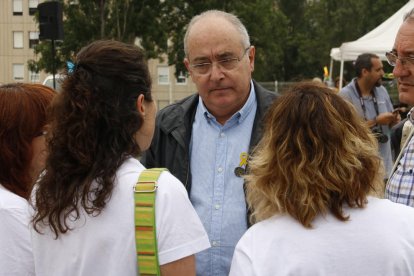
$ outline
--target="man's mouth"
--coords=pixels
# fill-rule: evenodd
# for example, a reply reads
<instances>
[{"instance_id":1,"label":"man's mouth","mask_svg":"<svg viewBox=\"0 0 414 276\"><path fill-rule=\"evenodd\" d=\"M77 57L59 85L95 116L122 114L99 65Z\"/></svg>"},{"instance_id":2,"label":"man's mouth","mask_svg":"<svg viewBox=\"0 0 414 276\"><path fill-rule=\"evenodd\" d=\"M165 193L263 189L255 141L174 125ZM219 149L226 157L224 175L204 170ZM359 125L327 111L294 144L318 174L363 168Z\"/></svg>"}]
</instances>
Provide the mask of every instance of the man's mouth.
<instances>
[{"instance_id":1,"label":"man's mouth","mask_svg":"<svg viewBox=\"0 0 414 276\"><path fill-rule=\"evenodd\" d=\"M413 83L405 82L398 82L398 85L401 86L414 86L414 84Z\"/></svg>"},{"instance_id":2,"label":"man's mouth","mask_svg":"<svg viewBox=\"0 0 414 276\"><path fill-rule=\"evenodd\" d=\"M210 89L210 93L211 92L215 91L218 92L229 89L228 87L218 87Z\"/></svg>"}]
</instances>

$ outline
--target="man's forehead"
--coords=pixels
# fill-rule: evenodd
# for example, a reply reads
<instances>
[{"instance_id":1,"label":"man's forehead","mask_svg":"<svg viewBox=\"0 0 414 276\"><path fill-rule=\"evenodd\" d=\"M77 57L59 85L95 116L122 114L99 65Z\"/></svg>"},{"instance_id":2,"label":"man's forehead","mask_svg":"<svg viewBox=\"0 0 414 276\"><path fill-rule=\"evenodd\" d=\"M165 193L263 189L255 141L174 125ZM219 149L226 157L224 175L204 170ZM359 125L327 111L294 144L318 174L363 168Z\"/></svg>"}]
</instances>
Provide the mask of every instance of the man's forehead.
<instances>
[{"instance_id":1,"label":"man's forehead","mask_svg":"<svg viewBox=\"0 0 414 276\"><path fill-rule=\"evenodd\" d=\"M227 40L241 40L241 35L235 26L226 20L222 18L218 17L206 17L208 18L203 18L196 22L194 24L191 28L188 35L188 40L189 44L194 43L207 41L214 40L220 41Z\"/></svg>"},{"instance_id":2,"label":"man's forehead","mask_svg":"<svg viewBox=\"0 0 414 276\"><path fill-rule=\"evenodd\" d=\"M382 61L378 58L372 58L372 61L371 59L373 67L383 67Z\"/></svg>"},{"instance_id":3,"label":"man's forehead","mask_svg":"<svg viewBox=\"0 0 414 276\"><path fill-rule=\"evenodd\" d=\"M239 31L229 22L224 18L212 16L201 19L194 24L191 29L188 38L188 55L191 59L200 58L211 58L224 55L238 55L242 48L243 48L242 37Z\"/></svg>"},{"instance_id":4,"label":"man's forehead","mask_svg":"<svg viewBox=\"0 0 414 276\"><path fill-rule=\"evenodd\" d=\"M398 33L397 34L393 48L393 51L398 52L405 54L414 53L414 20L408 20L403 23L399 29Z\"/></svg>"},{"instance_id":5,"label":"man's forehead","mask_svg":"<svg viewBox=\"0 0 414 276\"><path fill-rule=\"evenodd\" d=\"M236 56L238 52L238 48L234 47L233 48L217 49L213 49L209 50L207 49L204 51L196 51L193 53L190 51L189 55L192 60L196 60L215 59L223 58L232 56Z\"/></svg>"}]
</instances>

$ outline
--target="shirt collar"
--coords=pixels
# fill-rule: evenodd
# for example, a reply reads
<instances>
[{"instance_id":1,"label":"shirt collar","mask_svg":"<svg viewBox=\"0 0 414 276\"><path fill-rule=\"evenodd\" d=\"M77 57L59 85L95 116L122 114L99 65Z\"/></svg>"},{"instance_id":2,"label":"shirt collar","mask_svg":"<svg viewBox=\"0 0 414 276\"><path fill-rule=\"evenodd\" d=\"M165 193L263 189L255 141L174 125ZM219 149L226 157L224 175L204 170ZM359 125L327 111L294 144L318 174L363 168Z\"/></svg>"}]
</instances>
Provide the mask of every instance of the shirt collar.
<instances>
[{"instance_id":1,"label":"shirt collar","mask_svg":"<svg viewBox=\"0 0 414 276\"><path fill-rule=\"evenodd\" d=\"M414 117L413 119L414 113L414 107L408 112L407 116L408 120L414 125Z\"/></svg>"},{"instance_id":2,"label":"shirt collar","mask_svg":"<svg viewBox=\"0 0 414 276\"><path fill-rule=\"evenodd\" d=\"M237 119L238 123L242 123L246 118L249 114L252 109L253 108L256 101L256 95L254 87L252 80L250 82L250 89L249 96L246 102L242 108L234 114L231 117L228 121L233 121ZM205 106L203 102L201 97L199 95L199 107L204 115L204 118L208 121L212 120L216 121L216 120L215 116L210 113Z\"/></svg>"}]
</instances>

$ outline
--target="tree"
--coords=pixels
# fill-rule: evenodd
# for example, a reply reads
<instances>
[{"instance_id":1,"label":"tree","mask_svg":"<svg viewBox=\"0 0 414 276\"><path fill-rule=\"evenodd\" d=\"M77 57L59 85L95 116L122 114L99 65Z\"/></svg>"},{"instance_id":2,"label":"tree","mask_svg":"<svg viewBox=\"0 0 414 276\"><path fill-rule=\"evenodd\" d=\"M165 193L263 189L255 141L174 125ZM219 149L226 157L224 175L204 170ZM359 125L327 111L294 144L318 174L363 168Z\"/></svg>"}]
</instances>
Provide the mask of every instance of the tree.
<instances>
[{"instance_id":1,"label":"tree","mask_svg":"<svg viewBox=\"0 0 414 276\"><path fill-rule=\"evenodd\" d=\"M283 42L282 38L286 36L287 21L285 16L281 12L277 10L273 0L210 0L204 1L166 0L163 6L163 17L170 41L168 49L168 58L170 65L176 65L176 76L181 72L187 72L183 62L185 55L183 41L187 25L193 16L209 9L217 9L237 14L248 30L251 37L251 42L256 48L256 63L254 77L261 80L273 80L281 77L280 70L283 66L282 58L283 54L282 47Z\"/></svg>"},{"instance_id":2,"label":"tree","mask_svg":"<svg viewBox=\"0 0 414 276\"><path fill-rule=\"evenodd\" d=\"M284 54L284 80L300 80L317 76L321 77L323 73L323 67L329 64L330 59L329 54L331 48L340 46L343 42L355 40L371 30L380 24L405 4L407 0L350 0L346 1L332 0L321 0L317 1L301 0L276 0L278 7L287 17L289 21L288 35L285 41ZM352 64L346 64L349 72L352 72Z\"/></svg>"},{"instance_id":3,"label":"tree","mask_svg":"<svg viewBox=\"0 0 414 276\"><path fill-rule=\"evenodd\" d=\"M239 1L235 0L195 0L191 1L185 0L165 0L161 7L162 19L166 28L165 31L169 39L169 43L167 52L169 65L176 65L176 77L182 72L187 71L183 63L185 57L183 41L187 26L193 16L209 9L217 9L230 12L235 10L234 6Z\"/></svg>"},{"instance_id":4,"label":"tree","mask_svg":"<svg viewBox=\"0 0 414 276\"><path fill-rule=\"evenodd\" d=\"M78 0L76 5L64 4L64 27L65 37L63 41L57 43L56 63L60 68L64 66L64 61L70 59L83 46L96 39L114 39L130 43L137 41L146 51L148 58L161 58L166 54L170 65L176 65L176 76L187 71L183 64L184 54L183 40L187 25L193 16L209 9L218 9L237 14L250 33L252 45L256 46L256 57L254 78L259 81L293 81L322 76L323 67L329 64L330 59L329 54L331 48L340 46L342 42L355 40L381 23L406 3L406 0L278 0ZM35 52L41 54L41 60L29 62L30 68L51 72L50 42L44 41L36 47ZM346 64L348 71L352 72L352 64Z\"/></svg>"},{"instance_id":5,"label":"tree","mask_svg":"<svg viewBox=\"0 0 414 276\"><path fill-rule=\"evenodd\" d=\"M160 1L156 0L92 0L79 0L74 3L73 1L63 1L64 23L64 40L56 42L57 49L56 56L54 57L57 68L63 68L65 65L65 61L73 59L73 55L77 52L84 46L94 40L103 39L114 39L129 43L134 43L137 38L141 45L145 49L148 58L157 57L167 49L167 36L163 31L164 27L160 18L159 9ZM41 58L37 61L33 60L29 61L29 68L34 68L38 70L44 70L48 72L52 72L52 68L51 45L50 41L43 41L35 47L35 54L41 54Z\"/></svg>"},{"instance_id":6,"label":"tree","mask_svg":"<svg viewBox=\"0 0 414 276\"><path fill-rule=\"evenodd\" d=\"M282 79L284 72L284 57L286 53L283 50L285 42L284 38L288 36L288 21L286 16L279 10L273 1L265 0L257 0L255 1L240 1L236 7L237 14L245 25L250 35L252 45L256 46L255 69L253 76L256 80L264 81Z\"/></svg>"}]
</instances>

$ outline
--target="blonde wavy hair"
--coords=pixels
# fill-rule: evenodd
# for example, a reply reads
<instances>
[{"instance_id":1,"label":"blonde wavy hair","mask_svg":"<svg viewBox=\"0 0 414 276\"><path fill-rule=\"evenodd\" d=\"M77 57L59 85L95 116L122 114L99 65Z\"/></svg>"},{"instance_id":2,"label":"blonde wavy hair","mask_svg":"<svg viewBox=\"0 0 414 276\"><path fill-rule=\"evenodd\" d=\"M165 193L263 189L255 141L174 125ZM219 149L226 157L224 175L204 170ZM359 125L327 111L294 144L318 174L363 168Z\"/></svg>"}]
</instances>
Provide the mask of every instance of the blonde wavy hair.
<instances>
[{"instance_id":1,"label":"blonde wavy hair","mask_svg":"<svg viewBox=\"0 0 414 276\"><path fill-rule=\"evenodd\" d=\"M306 228L310 228L316 216L330 212L342 222L350 219L343 211L344 202L351 207L364 208L368 194L383 184L383 168L382 161L378 154L378 145L369 128L360 118L351 104L347 102L328 88L311 83L303 83L294 87L276 100L265 117L263 138L255 149L251 160L249 174L245 177L247 182L247 201L252 212L251 219L253 223L266 219L276 214L288 214L297 220Z\"/></svg>"}]
</instances>

